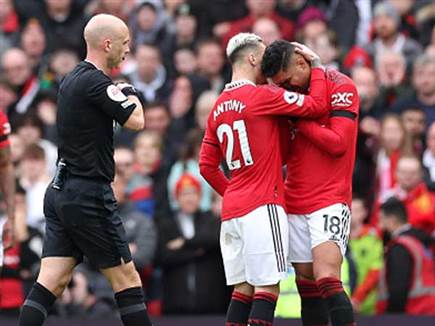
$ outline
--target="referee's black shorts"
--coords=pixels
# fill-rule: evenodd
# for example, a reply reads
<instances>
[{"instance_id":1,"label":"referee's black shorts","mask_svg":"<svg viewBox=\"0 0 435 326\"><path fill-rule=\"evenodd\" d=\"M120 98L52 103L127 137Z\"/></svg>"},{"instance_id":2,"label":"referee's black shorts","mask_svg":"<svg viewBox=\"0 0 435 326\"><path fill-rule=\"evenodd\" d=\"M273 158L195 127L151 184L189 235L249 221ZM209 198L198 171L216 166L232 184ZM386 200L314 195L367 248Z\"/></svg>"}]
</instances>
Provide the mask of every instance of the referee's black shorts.
<instances>
[{"instance_id":1,"label":"referee's black shorts","mask_svg":"<svg viewBox=\"0 0 435 326\"><path fill-rule=\"evenodd\" d=\"M44 213L46 220L46 229L42 257L74 257L79 264L83 259L83 255L87 257L92 265L99 269L114 267L132 260L123 225L117 210L117 204L110 183L68 175L62 190L55 190L49 184L44 199Z\"/></svg>"}]
</instances>

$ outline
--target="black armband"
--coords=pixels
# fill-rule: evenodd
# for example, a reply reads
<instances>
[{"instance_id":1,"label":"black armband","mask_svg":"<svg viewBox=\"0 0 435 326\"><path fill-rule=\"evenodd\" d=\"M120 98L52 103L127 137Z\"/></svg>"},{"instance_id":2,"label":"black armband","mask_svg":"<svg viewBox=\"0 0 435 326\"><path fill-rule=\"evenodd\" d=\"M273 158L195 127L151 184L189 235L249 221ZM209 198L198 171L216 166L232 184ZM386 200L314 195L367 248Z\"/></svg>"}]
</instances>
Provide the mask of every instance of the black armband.
<instances>
[{"instance_id":1,"label":"black armband","mask_svg":"<svg viewBox=\"0 0 435 326\"><path fill-rule=\"evenodd\" d=\"M124 87L121 91L125 96L134 95L134 96L138 96L138 93L136 89L132 86L126 86L128 87Z\"/></svg>"},{"instance_id":2,"label":"black armband","mask_svg":"<svg viewBox=\"0 0 435 326\"><path fill-rule=\"evenodd\" d=\"M344 110L334 110L330 113L330 117L343 117L348 118L352 120L355 120L357 116L354 112L352 112Z\"/></svg>"}]
</instances>

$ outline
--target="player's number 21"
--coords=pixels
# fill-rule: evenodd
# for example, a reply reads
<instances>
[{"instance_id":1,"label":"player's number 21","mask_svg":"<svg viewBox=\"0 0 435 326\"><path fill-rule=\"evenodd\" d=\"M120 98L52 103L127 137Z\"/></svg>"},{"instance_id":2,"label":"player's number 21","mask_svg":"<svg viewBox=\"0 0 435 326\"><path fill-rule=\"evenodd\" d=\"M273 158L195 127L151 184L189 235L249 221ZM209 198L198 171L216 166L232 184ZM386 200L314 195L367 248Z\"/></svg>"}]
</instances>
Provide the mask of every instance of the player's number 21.
<instances>
[{"instance_id":1,"label":"player's number 21","mask_svg":"<svg viewBox=\"0 0 435 326\"><path fill-rule=\"evenodd\" d=\"M247 166L254 164L252 157L249 144L248 137L245 124L243 120L237 120L233 122L233 127L227 124L220 124L217 130L217 135L221 144L224 140L224 134L227 138L226 161L229 169L232 170L238 169L242 166L240 160L233 160L234 142L234 134L233 130L237 132L240 144L241 153L243 158L244 164Z\"/></svg>"}]
</instances>

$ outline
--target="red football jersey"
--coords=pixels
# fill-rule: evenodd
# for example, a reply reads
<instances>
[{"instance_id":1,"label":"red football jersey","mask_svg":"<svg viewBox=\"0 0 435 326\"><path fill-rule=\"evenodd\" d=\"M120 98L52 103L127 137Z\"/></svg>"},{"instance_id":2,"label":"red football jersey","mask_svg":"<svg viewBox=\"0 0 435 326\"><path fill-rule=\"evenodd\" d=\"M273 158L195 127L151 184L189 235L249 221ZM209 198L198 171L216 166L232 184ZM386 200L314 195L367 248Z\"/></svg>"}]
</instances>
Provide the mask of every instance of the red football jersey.
<instances>
[{"instance_id":1,"label":"red football jersey","mask_svg":"<svg viewBox=\"0 0 435 326\"><path fill-rule=\"evenodd\" d=\"M287 163L287 177L285 183L285 193L287 212L291 214L308 214L336 203L345 203L350 206L352 195L352 176L355 158L358 125L359 99L357 91L353 82L350 78L336 70L328 69L326 73L329 112L317 120L302 120L297 123L296 135L291 143Z\"/></svg>"},{"instance_id":2,"label":"red football jersey","mask_svg":"<svg viewBox=\"0 0 435 326\"><path fill-rule=\"evenodd\" d=\"M11 127L8 120L7 115L0 111L0 148L3 148L9 145L8 135L9 135L11 131Z\"/></svg>"},{"instance_id":3,"label":"red football jersey","mask_svg":"<svg viewBox=\"0 0 435 326\"><path fill-rule=\"evenodd\" d=\"M210 114L200 154L200 165L201 173L214 189L223 196L222 219L224 220L245 215L259 206L272 203L284 206L284 188L282 170L282 166L285 160L285 144L289 143L289 129L287 121L288 116L319 117L327 112L325 73L320 69L313 69L311 83L311 95L303 95L287 91L277 87L264 85L258 86L246 80L238 81L228 84L216 102ZM230 171L230 180L225 177L219 167L223 157Z\"/></svg>"}]
</instances>

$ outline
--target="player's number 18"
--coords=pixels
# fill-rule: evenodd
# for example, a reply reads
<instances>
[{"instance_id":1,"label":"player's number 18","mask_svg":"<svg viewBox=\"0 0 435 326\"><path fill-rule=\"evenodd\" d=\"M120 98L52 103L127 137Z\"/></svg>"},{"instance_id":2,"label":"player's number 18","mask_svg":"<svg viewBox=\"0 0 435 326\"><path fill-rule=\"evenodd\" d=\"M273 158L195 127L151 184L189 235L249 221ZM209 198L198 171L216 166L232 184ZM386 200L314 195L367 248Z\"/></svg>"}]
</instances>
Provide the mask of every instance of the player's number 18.
<instances>
[{"instance_id":1,"label":"player's number 18","mask_svg":"<svg viewBox=\"0 0 435 326\"><path fill-rule=\"evenodd\" d=\"M238 169L242 166L240 160L233 160L234 140L234 135L233 130L237 132L240 144L241 152L245 166L252 165L254 162L251 153L245 124L243 120L237 120L233 122L233 127L227 124L221 124L217 129L217 135L221 144L224 140L224 134L227 138L226 161L229 169L232 170Z\"/></svg>"}]
</instances>

